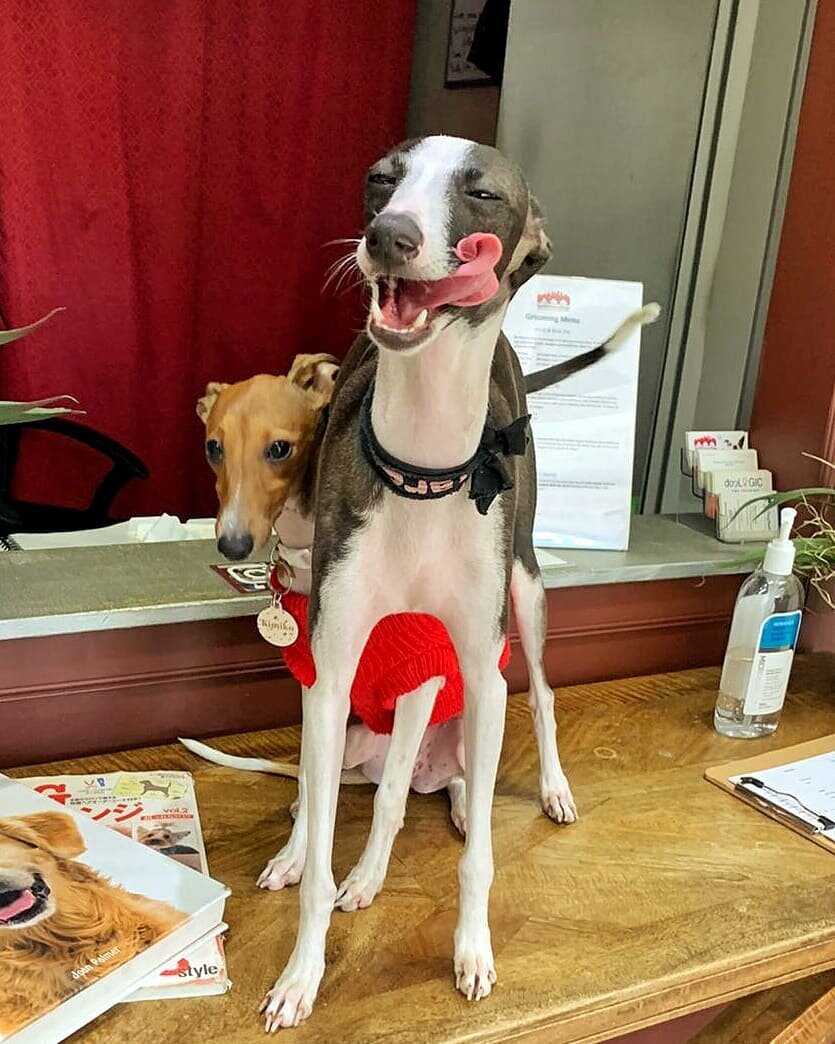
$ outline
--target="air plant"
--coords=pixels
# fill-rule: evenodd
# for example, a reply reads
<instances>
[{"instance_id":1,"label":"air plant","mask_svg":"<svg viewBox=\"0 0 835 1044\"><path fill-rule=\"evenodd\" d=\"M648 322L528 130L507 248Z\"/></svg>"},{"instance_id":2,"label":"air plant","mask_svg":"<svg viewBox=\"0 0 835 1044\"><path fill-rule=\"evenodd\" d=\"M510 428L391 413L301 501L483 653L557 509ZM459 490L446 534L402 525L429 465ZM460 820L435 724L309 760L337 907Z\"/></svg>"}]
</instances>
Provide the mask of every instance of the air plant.
<instances>
[{"instance_id":1,"label":"air plant","mask_svg":"<svg viewBox=\"0 0 835 1044\"><path fill-rule=\"evenodd\" d=\"M0 400L0 426L33 422L56 416L70 414L79 414L78 401L70 395L59 395L29 402L21 402ZM0 347L24 337L49 321L56 313L65 309L57 308L35 322L24 327L7 330L0 330Z\"/></svg>"},{"instance_id":2,"label":"air plant","mask_svg":"<svg viewBox=\"0 0 835 1044\"><path fill-rule=\"evenodd\" d=\"M803 455L821 464L832 473L834 484L830 486L806 487L778 493L770 493L754 499L748 503L764 502L763 511L789 503L798 505L798 518L802 520L796 525L795 550L795 571L808 582L828 607L835 610L835 462L808 454Z\"/></svg>"}]
</instances>

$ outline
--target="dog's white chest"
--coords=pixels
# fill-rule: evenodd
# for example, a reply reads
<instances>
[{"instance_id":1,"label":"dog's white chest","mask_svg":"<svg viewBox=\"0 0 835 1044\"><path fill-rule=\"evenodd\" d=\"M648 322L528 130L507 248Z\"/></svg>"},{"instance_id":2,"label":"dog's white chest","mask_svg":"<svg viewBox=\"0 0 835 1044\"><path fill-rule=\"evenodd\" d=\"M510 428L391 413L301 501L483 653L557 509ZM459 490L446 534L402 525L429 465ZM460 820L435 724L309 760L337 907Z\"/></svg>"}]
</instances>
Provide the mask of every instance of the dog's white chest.
<instances>
[{"instance_id":1,"label":"dog's white chest","mask_svg":"<svg viewBox=\"0 0 835 1044\"><path fill-rule=\"evenodd\" d=\"M358 536L358 550L366 585L370 581L374 592L390 612L405 611L437 612L449 603L451 593L464 595L487 565L492 573L501 566L501 541L499 536L502 523L500 505L495 503L486 517L480 515L464 490L443 499L425 502L411 500L388 494Z\"/></svg>"}]
</instances>

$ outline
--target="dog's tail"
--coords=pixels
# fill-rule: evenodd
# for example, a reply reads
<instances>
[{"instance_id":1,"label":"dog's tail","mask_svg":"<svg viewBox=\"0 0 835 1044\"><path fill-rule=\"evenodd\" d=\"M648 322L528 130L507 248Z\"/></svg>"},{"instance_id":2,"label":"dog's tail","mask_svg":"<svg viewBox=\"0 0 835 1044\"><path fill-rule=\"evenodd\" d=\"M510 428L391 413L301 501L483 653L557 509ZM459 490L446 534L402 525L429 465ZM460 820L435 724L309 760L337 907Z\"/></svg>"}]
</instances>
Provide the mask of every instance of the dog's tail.
<instances>
[{"instance_id":1,"label":"dog's tail","mask_svg":"<svg viewBox=\"0 0 835 1044\"><path fill-rule=\"evenodd\" d=\"M255 757L246 757L228 754L193 739L180 737L178 741L194 754L215 764L244 771L255 771L295 779L299 779L299 766L288 762L276 761ZM357 770L348 769L342 772L341 784L365 784L369 781Z\"/></svg>"},{"instance_id":2,"label":"dog's tail","mask_svg":"<svg viewBox=\"0 0 835 1044\"><path fill-rule=\"evenodd\" d=\"M246 771L255 771L278 775L288 778L298 779L299 773L299 766L286 762L281 762L255 757L245 757L228 754L193 739L179 737L179 741L191 752L215 764Z\"/></svg>"},{"instance_id":3,"label":"dog's tail","mask_svg":"<svg viewBox=\"0 0 835 1044\"><path fill-rule=\"evenodd\" d=\"M623 322L609 339L601 345L573 358L525 376L525 394L533 394L557 383L599 361L607 355L617 350L634 331L644 325L654 322L660 314L660 306L652 302L631 315Z\"/></svg>"}]
</instances>

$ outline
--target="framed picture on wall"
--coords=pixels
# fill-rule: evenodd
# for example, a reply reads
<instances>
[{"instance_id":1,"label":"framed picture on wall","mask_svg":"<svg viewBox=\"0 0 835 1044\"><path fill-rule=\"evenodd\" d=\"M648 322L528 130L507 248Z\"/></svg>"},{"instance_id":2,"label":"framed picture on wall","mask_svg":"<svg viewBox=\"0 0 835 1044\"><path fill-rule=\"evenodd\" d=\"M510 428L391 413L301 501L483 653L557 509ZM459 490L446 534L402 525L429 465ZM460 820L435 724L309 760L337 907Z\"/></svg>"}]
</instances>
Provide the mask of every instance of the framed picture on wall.
<instances>
[{"instance_id":1,"label":"framed picture on wall","mask_svg":"<svg viewBox=\"0 0 835 1044\"><path fill-rule=\"evenodd\" d=\"M473 40L476 25L484 7L486 0L452 0L447 51L445 81L445 87L488 85L492 82L491 78L467 60Z\"/></svg>"}]
</instances>

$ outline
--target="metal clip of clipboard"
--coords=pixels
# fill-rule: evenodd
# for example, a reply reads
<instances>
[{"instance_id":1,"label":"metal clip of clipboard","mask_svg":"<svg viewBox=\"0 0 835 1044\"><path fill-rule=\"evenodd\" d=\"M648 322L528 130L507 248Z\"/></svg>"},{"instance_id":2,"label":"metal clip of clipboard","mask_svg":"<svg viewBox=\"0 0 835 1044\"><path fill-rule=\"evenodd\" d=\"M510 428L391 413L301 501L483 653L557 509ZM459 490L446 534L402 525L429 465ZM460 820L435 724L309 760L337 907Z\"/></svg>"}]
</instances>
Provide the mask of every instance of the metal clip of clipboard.
<instances>
[{"instance_id":1,"label":"metal clip of clipboard","mask_svg":"<svg viewBox=\"0 0 835 1044\"><path fill-rule=\"evenodd\" d=\"M777 791L753 776L743 776L734 786L735 791L776 819L782 819L808 834L817 835L835 828L835 822L807 807L795 796L787 792ZM749 787L756 786L762 791L770 791L782 797L786 797L798 804L808 816L818 821L813 824L801 815L794 813L775 802L762 793L755 793Z\"/></svg>"}]
</instances>

